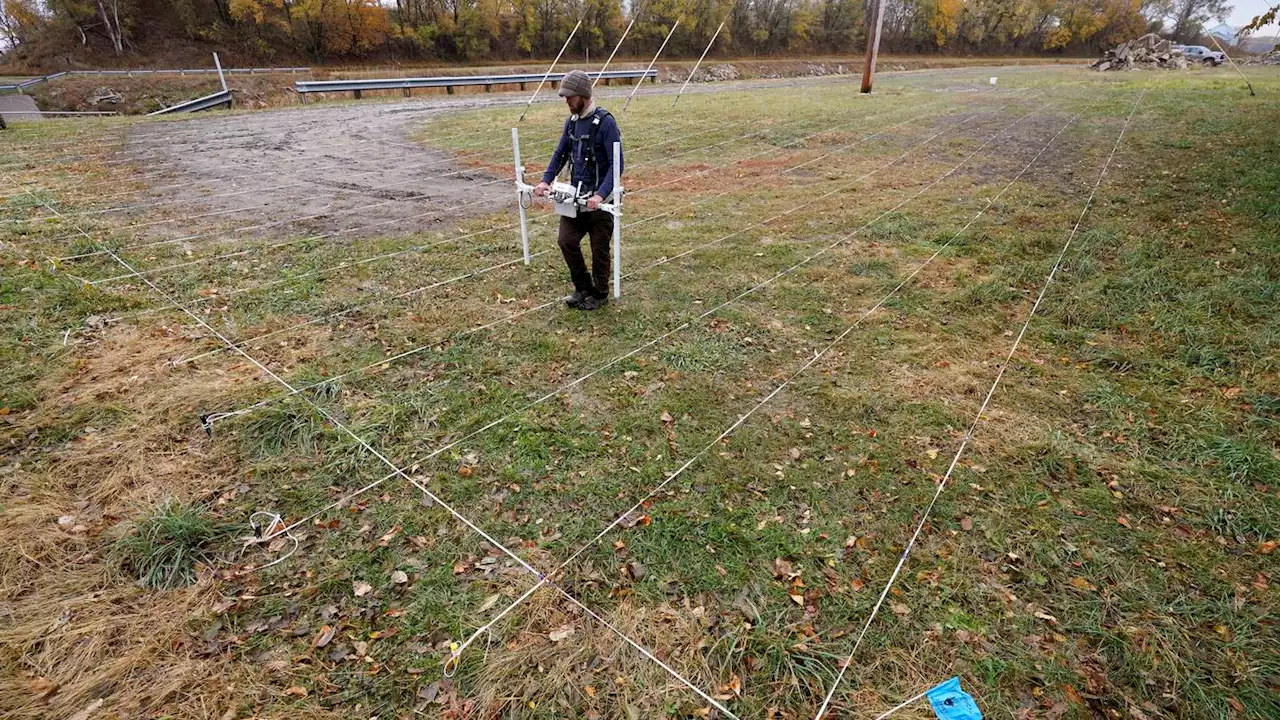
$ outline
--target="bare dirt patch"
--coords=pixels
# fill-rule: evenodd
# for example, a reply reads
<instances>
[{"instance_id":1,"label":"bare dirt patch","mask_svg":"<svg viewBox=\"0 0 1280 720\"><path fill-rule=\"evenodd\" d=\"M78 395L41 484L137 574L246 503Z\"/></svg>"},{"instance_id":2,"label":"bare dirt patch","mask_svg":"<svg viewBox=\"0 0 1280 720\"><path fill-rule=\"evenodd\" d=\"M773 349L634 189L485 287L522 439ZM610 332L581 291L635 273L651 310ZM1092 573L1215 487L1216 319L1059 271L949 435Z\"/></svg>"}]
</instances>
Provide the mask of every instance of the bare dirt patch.
<instances>
[{"instance_id":1,"label":"bare dirt patch","mask_svg":"<svg viewBox=\"0 0 1280 720\"><path fill-rule=\"evenodd\" d=\"M168 188L155 197L193 214L227 210L233 227L273 223L288 218L300 218L289 226L292 231L322 233L344 230L344 236L370 233L384 235L437 229L449 220L490 211L510 198L509 188L482 170L467 171L452 153L412 144L407 135L424 121L422 114L389 111L385 105L311 107L287 111L194 118L162 126L141 128L130 135L123 152L148 168L166 168L167 175L152 182L154 187ZM162 233L188 235L182 223L165 223ZM279 226L271 226L272 235L280 232Z\"/></svg>"}]
</instances>

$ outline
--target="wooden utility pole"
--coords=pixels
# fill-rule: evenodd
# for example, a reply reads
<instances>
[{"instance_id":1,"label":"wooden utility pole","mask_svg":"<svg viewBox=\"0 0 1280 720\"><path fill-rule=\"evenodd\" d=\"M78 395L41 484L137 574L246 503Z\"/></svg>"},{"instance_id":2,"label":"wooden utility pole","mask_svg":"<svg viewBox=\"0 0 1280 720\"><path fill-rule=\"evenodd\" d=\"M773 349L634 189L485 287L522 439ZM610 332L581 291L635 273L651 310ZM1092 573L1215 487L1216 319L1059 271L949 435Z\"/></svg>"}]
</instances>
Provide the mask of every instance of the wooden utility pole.
<instances>
[{"instance_id":1,"label":"wooden utility pole","mask_svg":"<svg viewBox=\"0 0 1280 720\"><path fill-rule=\"evenodd\" d=\"M872 92L873 77L877 59L884 12L884 0L873 0L874 28L868 27L872 31L869 39L861 87L861 93L868 93Z\"/></svg>"}]
</instances>

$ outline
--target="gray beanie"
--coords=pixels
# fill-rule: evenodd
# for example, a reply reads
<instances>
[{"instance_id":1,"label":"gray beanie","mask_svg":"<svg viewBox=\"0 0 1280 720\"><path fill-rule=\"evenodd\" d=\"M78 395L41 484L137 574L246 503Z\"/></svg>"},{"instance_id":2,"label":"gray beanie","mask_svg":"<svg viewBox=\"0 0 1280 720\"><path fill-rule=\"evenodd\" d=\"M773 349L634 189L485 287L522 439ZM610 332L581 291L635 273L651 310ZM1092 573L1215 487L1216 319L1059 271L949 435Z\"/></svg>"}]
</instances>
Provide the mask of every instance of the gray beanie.
<instances>
[{"instance_id":1,"label":"gray beanie","mask_svg":"<svg viewBox=\"0 0 1280 720\"><path fill-rule=\"evenodd\" d=\"M558 93L560 97L577 96L587 98L592 97L592 81L585 71L575 70L563 76Z\"/></svg>"}]
</instances>

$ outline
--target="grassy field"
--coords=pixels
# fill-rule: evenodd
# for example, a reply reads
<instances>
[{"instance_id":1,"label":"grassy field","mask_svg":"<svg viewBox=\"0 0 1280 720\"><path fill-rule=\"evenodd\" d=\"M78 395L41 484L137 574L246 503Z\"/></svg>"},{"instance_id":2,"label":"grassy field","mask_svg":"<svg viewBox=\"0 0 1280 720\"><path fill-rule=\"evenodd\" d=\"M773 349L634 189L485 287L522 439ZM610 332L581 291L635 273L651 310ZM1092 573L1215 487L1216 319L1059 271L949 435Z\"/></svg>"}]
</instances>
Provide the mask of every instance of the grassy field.
<instances>
[{"instance_id":1,"label":"grassy field","mask_svg":"<svg viewBox=\"0 0 1280 720\"><path fill-rule=\"evenodd\" d=\"M232 236L230 218L188 220L166 229L125 227L153 216L79 215L119 203L105 195L146 184L133 164L108 164L121 137L147 125L124 119L31 125L0 133L0 176L4 181L0 420L7 450L0 476L0 708L7 717L672 717L813 718L830 693L829 717L872 717L956 674L991 718L1272 718L1280 716L1276 557L1280 536L1280 71L1256 69L1252 99L1226 69L1162 74L1023 68L987 86L984 71L946 71L889 79L869 98L845 81L690 96L641 98L619 119L629 149L621 299L592 314L562 307L567 281L547 208L532 212L533 264L520 265L514 207L446 223L437 231L309 241L302 227ZM476 176L508 175L512 106L455 113L419 124L410 141L457 151ZM521 126L530 168L543 164L564 112L538 105ZM894 717L931 717L919 702Z\"/></svg>"}]
</instances>

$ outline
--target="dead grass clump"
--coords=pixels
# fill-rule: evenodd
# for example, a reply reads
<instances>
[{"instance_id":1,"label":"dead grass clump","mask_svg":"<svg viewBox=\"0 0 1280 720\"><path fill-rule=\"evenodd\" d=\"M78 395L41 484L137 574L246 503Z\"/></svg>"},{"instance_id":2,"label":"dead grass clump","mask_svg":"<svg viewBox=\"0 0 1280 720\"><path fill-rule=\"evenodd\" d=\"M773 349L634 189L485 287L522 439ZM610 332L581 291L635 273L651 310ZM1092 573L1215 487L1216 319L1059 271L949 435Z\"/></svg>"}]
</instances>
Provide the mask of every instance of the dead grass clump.
<instances>
[{"instance_id":1,"label":"dead grass clump","mask_svg":"<svg viewBox=\"0 0 1280 720\"><path fill-rule=\"evenodd\" d=\"M188 645L190 620L206 612L216 592L210 582L160 595L119 574L107 548L123 529L120 521L143 513L164 497L200 501L236 473L225 457L206 452L199 441L196 408L225 394L227 385L243 378L220 371L196 374L170 369L166 361L187 351L189 342L174 330L162 328L110 328L86 346L70 372L49 377L42 389L42 402L11 424L20 462L4 479L9 496L0 524L0 606L4 609L0 632L0 714L9 717L68 717L89 708L122 716L150 716L179 693L190 694L220 676L222 660L199 657Z\"/></svg>"}]
</instances>

